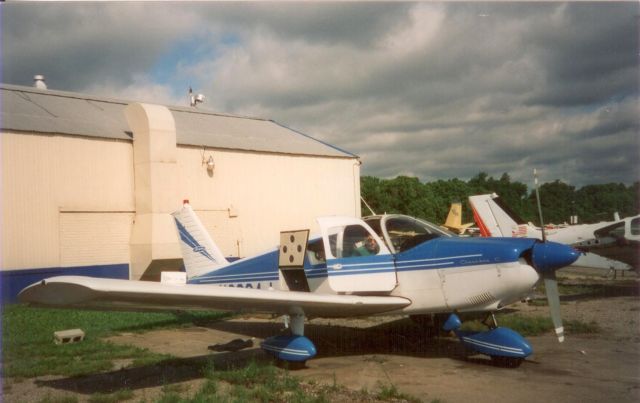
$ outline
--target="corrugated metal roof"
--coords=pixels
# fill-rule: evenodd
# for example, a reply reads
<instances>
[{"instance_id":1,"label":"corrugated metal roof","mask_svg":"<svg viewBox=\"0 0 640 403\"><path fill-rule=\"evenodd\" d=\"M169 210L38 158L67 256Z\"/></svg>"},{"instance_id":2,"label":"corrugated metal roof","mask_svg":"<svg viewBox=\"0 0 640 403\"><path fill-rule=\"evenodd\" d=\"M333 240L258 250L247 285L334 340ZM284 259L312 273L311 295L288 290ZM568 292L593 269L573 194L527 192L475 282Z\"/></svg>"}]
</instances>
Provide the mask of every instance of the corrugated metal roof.
<instances>
[{"instance_id":1,"label":"corrugated metal roof","mask_svg":"<svg viewBox=\"0 0 640 403\"><path fill-rule=\"evenodd\" d=\"M118 100L62 91L42 90L30 87L0 84L0 99L1 105L0 124L2 129L7 130L74 135L131 140L131 133L124 114L125 107L133 101ZM167 106L175 117L177 144L262 152L353 158L355 155L307 136L270 120L230 115L210 112L199 109Z\"/></svg>"}]
</instances>

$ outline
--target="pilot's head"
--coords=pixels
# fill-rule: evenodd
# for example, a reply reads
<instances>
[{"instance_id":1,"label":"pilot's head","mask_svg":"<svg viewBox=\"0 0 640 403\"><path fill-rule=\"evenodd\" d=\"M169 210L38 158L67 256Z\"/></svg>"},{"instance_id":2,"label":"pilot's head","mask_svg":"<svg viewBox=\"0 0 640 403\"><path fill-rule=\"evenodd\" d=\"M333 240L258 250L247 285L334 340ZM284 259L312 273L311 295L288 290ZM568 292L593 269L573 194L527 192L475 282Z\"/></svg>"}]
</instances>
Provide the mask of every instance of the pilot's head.
<instances>
[{"instance_id":1,"label":"pilot's head","mask_svg":"<svg viewBox=\"0 0 640 403\"><path fill-rule=\"evenodd\" d=\"M379 247L377 243L374 238L370 235L366 239L365 243L365 247L370 253L375 254L379 251Z\"/></svg>"}]
</instances>

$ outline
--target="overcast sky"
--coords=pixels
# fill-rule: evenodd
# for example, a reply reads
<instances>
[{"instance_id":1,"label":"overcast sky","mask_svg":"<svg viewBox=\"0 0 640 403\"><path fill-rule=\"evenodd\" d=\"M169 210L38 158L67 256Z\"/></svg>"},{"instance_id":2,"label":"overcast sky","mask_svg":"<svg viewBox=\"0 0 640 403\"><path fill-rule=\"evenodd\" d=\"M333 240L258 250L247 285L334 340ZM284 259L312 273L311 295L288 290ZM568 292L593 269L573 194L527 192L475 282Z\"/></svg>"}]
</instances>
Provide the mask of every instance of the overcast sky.
<instances>
[{"instance_id":1,"label":"overcast sky","mask_svg":"<svg viewBox=\"0 0 640 403\"><path fill-rule=\"evenodd\" d=\"M408 174L426 181L456 177L465 180L482 171L497 177L507 171L513 179L532 185L532 168L537 168L543 183L558 179L577 186L595 183L620 182L628 184L639 180L639 3L391 3L80 3L2 4L2 83L32 85L33 74L45 74L49 88L174 105L187 105L188 87L207 96L203 109L268 118L361 156L363 174L387 178Z\"/></svg>"}]
</instances>

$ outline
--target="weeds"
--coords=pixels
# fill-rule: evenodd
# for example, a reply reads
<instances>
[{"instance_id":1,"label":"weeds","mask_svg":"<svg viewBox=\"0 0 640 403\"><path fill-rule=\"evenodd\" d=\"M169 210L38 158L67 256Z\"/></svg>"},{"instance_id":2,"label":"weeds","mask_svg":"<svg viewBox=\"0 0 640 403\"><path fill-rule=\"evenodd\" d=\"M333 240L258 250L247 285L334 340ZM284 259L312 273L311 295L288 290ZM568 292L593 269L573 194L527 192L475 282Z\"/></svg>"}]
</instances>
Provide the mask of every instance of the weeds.
<instances>
[{"instance_id":1,"label":"weeds","mask_svg":"<svg viewBox=\"0 0 640 403\"><path fill-rule=\"evenodd\" d=\"M355 402L378 402L383 401L406 402L419 402L416 398L399 392L395 386L380 386L379 393L370 393L365 389L355 392L338 385L323 384L312 381L305 382L292 375L288 371L276 367L271 363L263 363L251 362L244 367L227 370L219 370L211 369L207 375L207 382L191 397L181 397L174 391L167 388L163 389L163 394L159 401L164 403L169 402L191 403L212 402L279 402L302 403L327 403L337 400L349 400Z\"/></svg>"},{"instance_id":2,"label":"weeds","mask_svg":"<svg viewBox=\"0 0 640 403\"><path fill-rule=\"evenodd\" d=\"M399 392L395 385L391 384L387 386L380 384L379 386L380 390L377 394L376 397L381 400L386 401L401 401L414 402L419 403L420 400L407 394Z\"/></svg>"}]
</instances>

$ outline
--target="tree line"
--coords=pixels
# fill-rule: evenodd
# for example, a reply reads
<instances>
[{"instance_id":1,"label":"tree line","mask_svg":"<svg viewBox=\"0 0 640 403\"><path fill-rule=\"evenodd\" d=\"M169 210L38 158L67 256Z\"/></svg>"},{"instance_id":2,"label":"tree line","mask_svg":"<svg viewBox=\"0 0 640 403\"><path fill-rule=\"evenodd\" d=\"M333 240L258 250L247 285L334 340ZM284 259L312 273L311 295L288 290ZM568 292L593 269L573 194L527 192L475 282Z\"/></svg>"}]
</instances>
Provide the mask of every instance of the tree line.
<instances>
[{"instance_id":1,"label":"tree line","mask_svg":"<svg viewBox=\"0 0 640 403\"><path fill-rule=\"evenodd\" d=\"M405 214L421 218L439 224L445 222L451 202L461 202L463 206L463 222L473 222L473 215L468 203L468 196L490 193L497 193L510 208L526 221L530 221L539 225L535 189L530 189L523 182L513 181L506 172L497 180L486 173L481 172L466 182L457 178L423 183L416 177L399 176L393 179L382 179L370 176L361 177L361 196L376 214L389 213ZM570 221L570 216L577 215L580 223L590 223L613 220L614 213L619 213L621 217L636 215L640 212L640 203L639 199L640 181L629 186L619 183L588 185L578 188L558 180L540 185L539 190L544 222L558 224ZM368 207L362 202L362 215L371 214Z\"/></svg>"}]
</instances>

